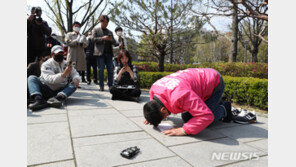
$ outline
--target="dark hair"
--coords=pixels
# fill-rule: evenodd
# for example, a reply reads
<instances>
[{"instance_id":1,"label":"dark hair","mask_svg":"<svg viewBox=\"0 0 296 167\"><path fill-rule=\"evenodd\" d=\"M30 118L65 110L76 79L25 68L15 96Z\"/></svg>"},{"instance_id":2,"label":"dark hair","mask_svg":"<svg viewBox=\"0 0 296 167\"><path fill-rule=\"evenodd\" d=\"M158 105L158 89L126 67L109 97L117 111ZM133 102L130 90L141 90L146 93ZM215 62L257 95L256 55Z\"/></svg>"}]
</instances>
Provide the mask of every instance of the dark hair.
<instances>
[{"instance_id":1,"label":"dark hair","mask_svg":"<svg viewBox=\"0 0 296 167\"><path fill-rule=\"evenodd\" d=\"M77 24L79 25L80 28L81 26L80 22L76 21L73 23L73 27L76 23Z\"/></svg>"},{"instance_id":2,"label":"dark hair","mask_svg":"<svg viewBox=\"0 0 296 167\"><path fill-rule=\"evenodd\" d=\"M121 49L116 59L117 62L121 64L121 61L120 60L123 56L124 55L129 59L128 62L129 65L131 65L132 57L131 57L129 52L127 50Z\"/></svg>"},{"instance_id":3,"label":"dark hair","mask_svg":"<svg viewBox=\"0 0 296 167\"><path fill-rule=\"evenodd\" d=\"M100 22L104 22L102 21L106 19L108 23L109 21L109 17L106 15L101 15L100 18Z\"/></svg>"},{"instance_id":4,"label":"dark hair","mask_svg":"<svg viewBox=\"0 0 296 167\"><path fill-rule=\"evenodd\" d=\"M155 100L153 100L151 101L146 103L143 108L143 111L145 119L151 124L155 126L159 126L158 125L161 121L163 118L162 114L161 113L161 108L163 107L162 104L161 104Z\"/></svg>"},{"instance_id":5,"label":"dark hair","mask_svg":"<svg viewBox=\"0 0 296 167\"><path fill-rule=\"evenodd\" d=\"M115 33L116 32L120 30L122 31L124 30L120 27L116 27L115 29Z\"/></svg>"}]
</instances>

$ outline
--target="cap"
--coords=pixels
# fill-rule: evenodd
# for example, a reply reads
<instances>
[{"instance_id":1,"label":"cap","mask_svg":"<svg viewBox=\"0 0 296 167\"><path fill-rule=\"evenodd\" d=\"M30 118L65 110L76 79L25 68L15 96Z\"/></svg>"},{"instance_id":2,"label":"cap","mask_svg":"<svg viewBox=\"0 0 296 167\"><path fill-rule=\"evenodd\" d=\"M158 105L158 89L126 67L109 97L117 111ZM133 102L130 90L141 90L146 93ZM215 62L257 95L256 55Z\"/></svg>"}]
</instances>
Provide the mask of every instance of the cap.
<instances>
[{"instance_id":1,"label":"cap","mask_svg":"<svg viewBox=\"0 0 296 167\"><path fill-rule=\"evenodd\" d=\"M56 54L60 52L64 52L63 48L61 47L63 46L57 45L56 45L52 47L51 52L51 53L55 53Z\"/></svg>"}]
</instances>

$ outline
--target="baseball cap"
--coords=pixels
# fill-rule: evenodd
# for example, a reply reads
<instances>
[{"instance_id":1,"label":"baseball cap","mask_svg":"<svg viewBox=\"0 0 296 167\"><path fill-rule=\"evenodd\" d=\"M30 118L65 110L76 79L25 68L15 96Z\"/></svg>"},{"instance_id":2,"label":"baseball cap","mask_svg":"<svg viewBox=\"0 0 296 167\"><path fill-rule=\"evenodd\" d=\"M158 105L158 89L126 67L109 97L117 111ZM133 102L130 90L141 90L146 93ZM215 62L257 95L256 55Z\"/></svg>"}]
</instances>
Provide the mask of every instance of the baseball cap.
<instances>
[{"instance_id":1,"label":"baseball cap","mask_svg":"<svg viewBox=\"0 0 296 167\"><path fill-rule=\"evenodd\" d=\"M63 48L61 47L63 46L57 45L56 45L52 47L51 52L52 53L56 54L60 52L64 52Z\"/></svg>"}]
</instances>

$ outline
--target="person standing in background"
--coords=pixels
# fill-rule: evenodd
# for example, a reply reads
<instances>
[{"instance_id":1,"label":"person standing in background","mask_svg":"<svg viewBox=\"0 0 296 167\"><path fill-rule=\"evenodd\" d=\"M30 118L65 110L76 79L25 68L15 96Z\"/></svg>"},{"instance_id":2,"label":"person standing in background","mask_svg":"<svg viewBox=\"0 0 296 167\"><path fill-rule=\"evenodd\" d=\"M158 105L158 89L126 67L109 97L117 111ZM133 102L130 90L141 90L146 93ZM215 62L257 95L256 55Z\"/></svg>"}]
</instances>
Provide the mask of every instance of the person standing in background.
<instances>
[{"instance_id":1,"label":"person standing in background","mask_svg":"<svg viewBox=\"0 0 296 167\"><path fill-rule=\"evenodd\" d=\"M93 37L93 42L95 43L94 50L94 56L96 56L99 69L99 79L100 91L104 91L104 72L105 64L107 67L108 78L108 82L109 90L110 90L113 84L113 78L114 66L112 60L113 54L113 50L112 45L116 45L116 42L113 36L113 33L108 29L107 28L109 21L109 19L107 15L101 15L100 18L101 27L97 28L96 28L92 31Z\"/></svg>"},{"instance_id":2,"label":"person standing in background","mask_svg":"<svg viewBox=\"0 0 296 167\"><path fill-rule=\"evenodd\" d=\"M35 61L38 61L38 58L41 58L42 54L45 49L45 35L50 36L52 30L51 29L48 25L46 21L44 21L41 17L42 13L42 9L39 7L34 7L31 9L31 13L27 20L27 65Z\"/></svg>"},{"instance_id":3,"label":"person standing in background","mask_svg":"<svg viewBox=\"0 0 296 167\"><path fill-rule=\"evenodd\" d=\"M125 38L123 36L123 32L122 34L123 29L120 27L116 27L115 30L115 34L118 36L115 36L116 44L113 48L114 54L116 58L120 52L120 50L124 49L124 50L128 51L127 43ZM115 60L114 58L113 63L114 61L114 66L117 66L117 62L120 60Z\"/></svg>"},{"instance_id":4,"label":"person standing in background","mask_svg":"<svg viewBox=\"0 0 296 167\"><path fill-rule=\"evenodd\" d=\"M67 46L68 44L68 49L67 62L71 62L73 64L80 75L82 79L82 82L86 82L85 78L86 64L86 58L84 50L88 45L88 42L85 36L79 33L81 25L80 23L76 21L73 25L73 32L68 32L66 35L65 39Z\"/></svg>"},{"instance_id":5,"label":"person standing in background","mask_svg":"<svg viewBox=\"0 0 296 167\"><path fill-rule=\"evenodd\" d=\"M93 56L94 50L94 43L92 41L92 34L91 30L88 34L87 41L88 41L88 45L85 49L86 56L87 72L87 84L90 85L91 83L91 77L90 79L91 71L91 67L93 68L93 72L94 82L96 84L98 84L97 79L97 64L96 57Z\"/></svg>"}]
</instances>

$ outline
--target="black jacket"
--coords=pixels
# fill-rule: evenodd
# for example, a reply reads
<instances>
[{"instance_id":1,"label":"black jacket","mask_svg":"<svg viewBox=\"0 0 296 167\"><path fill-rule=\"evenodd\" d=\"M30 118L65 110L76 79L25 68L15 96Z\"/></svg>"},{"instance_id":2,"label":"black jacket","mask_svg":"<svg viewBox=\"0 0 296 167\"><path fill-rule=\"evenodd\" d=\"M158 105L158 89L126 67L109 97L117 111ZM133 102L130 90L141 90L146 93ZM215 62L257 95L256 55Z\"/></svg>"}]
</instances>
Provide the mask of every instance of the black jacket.
<instances>
[{"instance_id":1,"label":"black jacket","mask_svg":"<svg viewBox=\"0 0 296 167\"><path fill-rule=\"evenodd\" d=\"M28 48L26 49L35 50L44 50L45 48L45 35L50 36L51 34L51 29L48 25L46 21L45 22L44 20L40 26L36 24L34 20L32 21L27 20L27 42ZM29 55L27 56L31 56L33 55Z\"/></svg>"},{"instance_id":2,"label":"black jacket","mask_svg":"<svg viewBox=\"0 0 296 167\"><path fill-rule=\"evenodd\" d=\"M93 56L94 50L94 45L93 41L89 38L88 39L88 46L84 49L86 54L86 57Z\"/></svg>"},{"instance_id":3,"label":"black jacket","mask_svg":"<svg viewBox=\"0 0 296 167\"><path fill-rule=\"evenodd\" d=\"M138 74L137 69L135 65L129 65L129 66L133 72L134 76L134 78L133 80L128 72L124 72L121 77L119 81L115 79L117 78L120 71L122 67L122 65L118 65L120 66L116 66L114 72L114 85L121 85L119 86L127 85L131 85L138 86Z\"/></svg>"}]
</instances>

